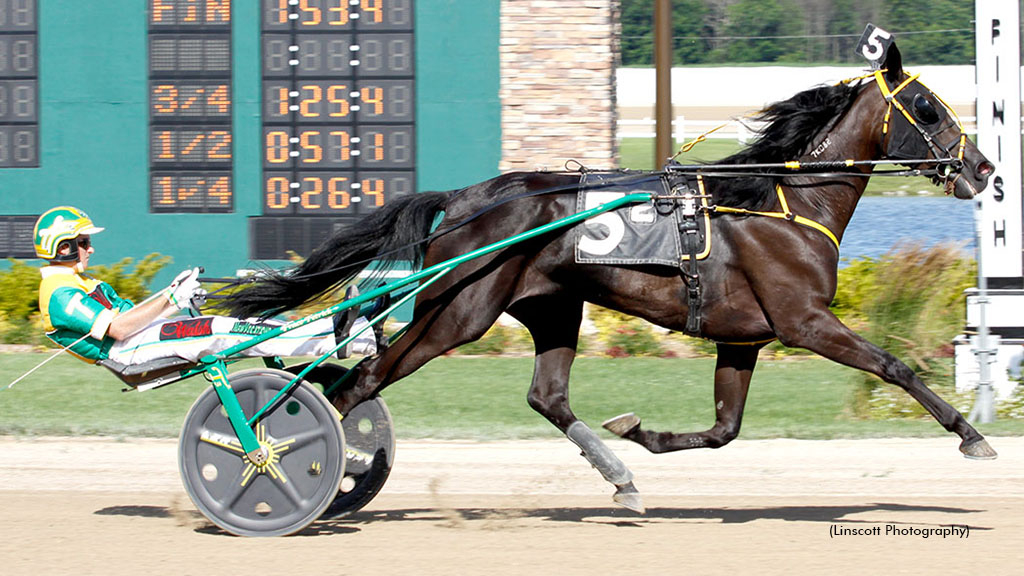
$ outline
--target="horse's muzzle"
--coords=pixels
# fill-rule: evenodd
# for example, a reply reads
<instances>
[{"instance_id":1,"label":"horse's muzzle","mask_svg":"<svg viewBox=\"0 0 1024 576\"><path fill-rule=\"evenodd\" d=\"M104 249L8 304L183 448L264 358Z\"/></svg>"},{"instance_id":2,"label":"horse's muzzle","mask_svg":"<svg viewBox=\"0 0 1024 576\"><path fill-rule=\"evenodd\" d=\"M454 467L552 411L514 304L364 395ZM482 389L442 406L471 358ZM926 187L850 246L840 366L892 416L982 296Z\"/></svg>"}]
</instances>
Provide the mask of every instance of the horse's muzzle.
<instances>
[{"instance_id":1,"label":"horse's muzzle","mask_svg":"<svg viewBox=\"0 0 1024 576\"><path fill-rule=\"evenodd\" d=\"M985 190L990 177L995 171L995 167L973 144L969 143L964 158L963 166L955 173L948 176L945 182L946 193L951 193L956 197L962 199L970 199Z\"/></svg>"}]
</instances>

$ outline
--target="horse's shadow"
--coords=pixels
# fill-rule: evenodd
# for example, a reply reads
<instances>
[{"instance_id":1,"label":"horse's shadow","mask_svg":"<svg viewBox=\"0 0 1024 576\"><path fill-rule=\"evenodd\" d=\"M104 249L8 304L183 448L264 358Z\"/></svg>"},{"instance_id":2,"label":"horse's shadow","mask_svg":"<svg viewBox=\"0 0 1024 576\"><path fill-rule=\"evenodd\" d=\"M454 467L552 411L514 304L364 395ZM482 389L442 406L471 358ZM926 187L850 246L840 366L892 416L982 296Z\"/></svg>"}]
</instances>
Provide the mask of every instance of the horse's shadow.
<instances>
[{"instance_id":1,"label":"horse's shadow","mask_svg":"<svg viewBox=\"0 0 1024 576\"><path fill-rule=\"evenodd\" d=\"M617 507L501 508L408 508L377 510L361 510L343 518L318 520L300 532L296 536L316 536L359 532L364 526L388 522L404 522L438 524L472 529L474 523L497 523L533 519L545 522L601 524L612 526L642 528L647 525L674 520L729 524L743 524L760 520L780 520L791 522L841 523L846 524L926 524L917 519L911 521L889 518L882 520L850 517L855 515L876 512L916 513L933 512L956 516L981 512L985 510L941 506L875 503L856 505L755 507L751 508L667 507L650 508L642 515ZM160 506L115 506L97 510L94 514L160 518L181 518L184 512ZM228 534L207 521L195 510L186 514L193 519L195 532L218 535ZM971 525L971 530L987 530L991 528ZM934 523L936 527L955 523L952 519L948 522Z\"/></svg>"}]
</instances>

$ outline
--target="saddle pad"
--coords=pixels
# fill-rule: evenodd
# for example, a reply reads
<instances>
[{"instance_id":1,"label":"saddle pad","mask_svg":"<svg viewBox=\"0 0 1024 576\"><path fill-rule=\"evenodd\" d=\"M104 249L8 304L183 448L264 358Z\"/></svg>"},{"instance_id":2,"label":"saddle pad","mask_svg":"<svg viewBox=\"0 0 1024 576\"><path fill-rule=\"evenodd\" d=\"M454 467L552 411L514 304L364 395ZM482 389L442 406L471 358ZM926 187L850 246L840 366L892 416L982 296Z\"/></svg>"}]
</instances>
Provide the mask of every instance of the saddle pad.
<instances>
[{"instance_id":1,"label":"saddle pad","mask_svg":"<svg viewBox=\"0 0 1024 576\"><path fill-rule=\"evenodd\" d=\"M690 257L684 253L679 231L680 215L677 210L660 211L650 204L630 204L586 220L576 228L575 259L577 263L631 265L654 264L678 267ZM583 174L577 197L577 212L589 209L631 193L645 192L657 195L668 195L668 187L664 178L653 179L642 174L615 172L589 172ZM709 220L706 212L697 216L702 246L698 251L698 259L705 257L708 252L706 228Z\"/></svg>"}]
</instances>

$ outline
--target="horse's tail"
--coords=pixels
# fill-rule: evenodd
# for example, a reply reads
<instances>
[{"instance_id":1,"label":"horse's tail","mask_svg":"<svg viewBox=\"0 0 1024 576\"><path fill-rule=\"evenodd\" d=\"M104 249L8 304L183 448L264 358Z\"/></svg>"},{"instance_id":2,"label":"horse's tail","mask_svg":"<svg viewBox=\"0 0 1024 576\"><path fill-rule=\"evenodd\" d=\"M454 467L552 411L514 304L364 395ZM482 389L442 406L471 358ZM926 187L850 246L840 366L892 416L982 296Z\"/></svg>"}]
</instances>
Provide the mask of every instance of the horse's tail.
<instances>
[{"instance_id":1,"label":"horse's tail","mask_svg":"<svg viewBox=\"0 0 1024 576\"><path fill-rule=\"evenodd\" d=\"M446 206L450 192L430 192L401 197L354 224L339 231L318 247L303 263L283 271L268 271L244 288L225 298L220 305L237 317L271 316L294 308L354 279L372 260L378 263L377 270L385 270L398 261L412 261L416 266L421 263L434 217Z\"/></svg>"}]
</instances>

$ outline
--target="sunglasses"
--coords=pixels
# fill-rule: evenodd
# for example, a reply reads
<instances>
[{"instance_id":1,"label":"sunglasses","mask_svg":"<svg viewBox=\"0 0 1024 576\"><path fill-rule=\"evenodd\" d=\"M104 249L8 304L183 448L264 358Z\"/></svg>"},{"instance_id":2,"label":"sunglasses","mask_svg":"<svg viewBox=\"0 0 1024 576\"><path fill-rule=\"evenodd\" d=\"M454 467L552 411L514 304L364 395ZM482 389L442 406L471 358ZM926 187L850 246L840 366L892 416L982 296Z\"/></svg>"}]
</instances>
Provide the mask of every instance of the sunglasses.
<instances>
[{"instance_id":1,"label":"sunglasses","mask_svg":"<svg viewBox=\"0 0 1024 576\"><path fill-rule=\"evenodd\" d=\"M76 239L79 248L87 250L91 247L91 238L87 236L81 236Z\"/></svg>"}]
</instances>

